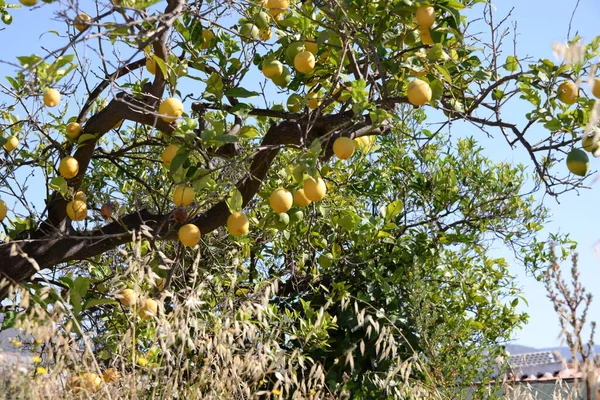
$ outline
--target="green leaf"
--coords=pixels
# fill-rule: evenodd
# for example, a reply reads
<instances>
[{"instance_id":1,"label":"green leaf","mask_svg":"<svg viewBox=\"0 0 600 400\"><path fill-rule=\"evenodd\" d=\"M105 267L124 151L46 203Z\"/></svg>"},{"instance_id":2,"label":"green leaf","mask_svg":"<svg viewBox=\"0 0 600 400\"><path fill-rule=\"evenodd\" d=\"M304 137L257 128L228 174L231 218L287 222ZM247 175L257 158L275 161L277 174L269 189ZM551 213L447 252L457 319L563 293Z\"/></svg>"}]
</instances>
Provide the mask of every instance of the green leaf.
<instances>
[{"instance_id":1,"label":"green leaf","mask_svg":"<svg viewBox=\"0 0 600 400\"><path fill-rule=\"evenodd\" d=\"M64 177L60 176L59 176L52 179L49 184L49 188L54 189L52 190L58 191L65 198L68 193L68 186L67 182Z\"/></svg>"},{"instance_id":2,"label":"green leaf","mask_svg":"<svg viewBox=\"0 0 600 400\"><path fill-rule=\"evenodd\" d=\"M2 330L3 330L11 328L15 325L17 316L18 315L15 311L9 310L5 312L4 313L4 318L2 322L1 329Z\"/></svg>"},{"instance_id":3,"label":"green leaf","mask_svg":"<svg viewBox=\"0 0 600 400\"><path fill-rule=\"evenodd\" d=\"M231 88L226 91L224 95L233 97L242 98L248 98L255 97L259 95L259 93L254 91L250 91L244 88Z\"/></svg>"},{"instance_id":4,"label":"green leaf","mask_svg":"<svg viewBox=\"0 0 600 400\"><path fill-rule=\"evenodd\" d=\"M517 59L513 56L508 56L506 59L504 66L505 69L510 72L514 72L519 69L519 64Z\"/></svg>"},{"instance_id":5,"label":"green leaf","mask_svg":"<svg viewBox=\"0 0 600 400\"><path fill-rule=\"evenodd\" d=\"M397 199L399 200L395 200L386 206L386 213L385 217L386 221L390 221L392 220L399 214L403 211L403 204L402 200Z\"/></svg>"},{"instance_id":6,"label":"green leaf","mask_svg":"<svg viewBox=\"0 0 600 400\"><path fill-rule=\"evenodd\" d=\"M160 69L164 77L166 77L168 76L167 67L163 59L154 54L153 53L153 58Z\"/></svg>"},{"instance_id":7,"label":"green leaf","mask_svg":"<svg viewBox=\"0 0 600 400\"><path fill-rule=\"evenodd\" d=\"M115 304L115 305L119 303L116 300L112 299L89 299L85 304L83 308L84 309L86 309L101 305Z\"/></svg>"},{"instance_id":8,"label":"green leaf","mask_svg":"<svg viewBox=\"0 0 600 400\"><path fill-rule=\"evenodd\" d=\"M73 285L71 286L71 290L80 294L81 296L82 297L86 295L89 289L90 282L89 278L81 276L79 276L73 281Z\"/></svg>"},{"instance_id":9,"label":"green leaf","mask_svg":"<svg viewBox=\"0 0 600 400\"><path fill-rule=\"evenodd\" d=\"M221 77L217 74L213 72L209 78L206 84L206 91L216 96L219 101L223 96L223 90L224 86Z\"/></svg>"},{"instance_id":10,"label":"green leaf","mask_svg":"<svg viewBox=\"0 0 600 400\"><path fill-rule=\"evenodd\" d=\"M176 173L186 160L188 160L189 155L189 151L185 151L181 153L178 152L172 160L169 166L169 170L172 175Z\"/></svg>"},{"instance_id":11,"label":"green leaf","mask_svg":"<svg viewBox=\"0 0 600 400\"><path fill-rule=\"evenodd\" d=\"M491 71L489 70L483 69L479 69L481 70L476 71L474 75L474 77L476 80L483 81L488 81L492 79L493 75Z\"/></svg>"},{"instance_id":12,"label":"green leaf","mask_svg":"<svg viewBox=\"0 0 600 400\"><path fill-rule=\"evenodd\" d=\"M436 65L436 68L448 83L452 83L453 81L451 76L447 69L441 65Z\"/></svg>"},{"instance_id":13,"label":"green leaf","mask_svg":"<svg viewBox=\"0 0 600 400\"><path fill-rule=\"evenodd\" d=\"M213 140L225 143L234 143L239 141L239 138L236 136L227 134L223 134L223 135L216 136Z\"/></svg>"},{"instance_id":14,"label":"green leaf","mask_svg":"<svg viewBox=\"0 0 600 400\"><path fill-rule=\"evenodd\" d=\"M251 105L244 103L238 103L229 110L229 113L243 117L248 116L249 112L253 110L253 108Z\"/></svg>"},{"instance_id":15,"label":"green leaf","mask_svg":"<svg viewBox=\"0 0 600 400\"><path fill-rule=\"evenodd\" d=\"M78 141L79 144L82 144L89 141L95 140L97 138L97 134L87 133L79 136Z\"/></svg>"},{"instance_id":16,"label":"green leaf","mask_svg":"<svg viewBox=\"0 0 600 400\"><path fill-rule=\"evenodd\" d=\"M226 202L228 206L231 213L237 212L242 210L243 200L243 198L241 192L236 188L235 188L230 192L230 196L227 198Z\"/></svg>"}]
</instances>

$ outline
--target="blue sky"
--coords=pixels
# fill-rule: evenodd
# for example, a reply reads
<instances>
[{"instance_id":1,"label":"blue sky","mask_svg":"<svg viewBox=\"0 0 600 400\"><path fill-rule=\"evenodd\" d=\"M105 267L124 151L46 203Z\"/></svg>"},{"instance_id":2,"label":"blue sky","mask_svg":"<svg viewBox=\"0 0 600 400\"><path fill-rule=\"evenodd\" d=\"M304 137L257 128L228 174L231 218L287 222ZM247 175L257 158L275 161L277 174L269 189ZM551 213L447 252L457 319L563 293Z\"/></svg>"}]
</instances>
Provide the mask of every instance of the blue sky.
<instances>
[{"instance_id":1,"label":"blue sky","mask_svg":"<svg viewBox=\"0 0 600 400\"><path fill-rule=\"evenodd\" d=\"M600 238L599 231L595 224L591 223L598 200L598 185L592 185L592 189L577 194L573 192L561 196L558 201L545 197L546 205L551 209L553 217L540 239L546 238L549 232L571 233L571 238L579 243L581 277L588 290L596 295L597 299L589 317L600 321L600 259L596 252L597 242ZM529 55L535 58L553 58L552 42L565 42L569 22L576 0L498 0L496 4L496 18L506 15L514 6L511 20L517 22L517 55ZM13 25L0 32L0 40L2 44L1 61L15 61L14 56L35 53L41 54L40 44L49 49L58 47L57 37L48 31L54 29L64 33L64 23L50 20L54 6L44 5L41 9L31 10L27 9L11 10L14 17ZM516 343L537 347L549 347L561 344L558 323L551 304L546 297L543 285L525 273L523 267L513 263L512 269L522 287L529 304L519 306L530 315L530 323L515 336ZM600 14L600 3L596 0L581 0L573 21L573 31L577 31L587 42L600 33L596 19ZM523 162L528 165L526 156L520 150L512 151L502 139L489 140L471 125L456 125L465 130L459 134L475 136L487 147L486 154L492 159L513 162ZM504 111L504 119L523 123L525 110L516 105ZM3 77L13 73L13 67L1 62L0 67L0 81L6 83ZM509 253L500 247L495 250L497 254L513 261ZM600 160L592 160L592 168L600 170ZM539 125L530 134L535 135L536 129L542 136L544 128ZM595 339L600 342L600 333ZM568 269L569 264L563 266Z\"/></svg>"}]
</instances>

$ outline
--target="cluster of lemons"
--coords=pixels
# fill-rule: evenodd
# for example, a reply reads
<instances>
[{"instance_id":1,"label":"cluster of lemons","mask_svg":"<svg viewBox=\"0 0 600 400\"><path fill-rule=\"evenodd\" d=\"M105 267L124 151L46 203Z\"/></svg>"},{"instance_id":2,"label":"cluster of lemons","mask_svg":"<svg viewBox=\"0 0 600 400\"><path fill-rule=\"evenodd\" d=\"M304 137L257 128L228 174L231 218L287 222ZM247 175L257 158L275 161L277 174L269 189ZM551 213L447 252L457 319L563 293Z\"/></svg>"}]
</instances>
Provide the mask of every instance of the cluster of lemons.
<instances>
[{"instance_id":1,"label":"cluster of lemons","mask_svg":"<svg viewBox=\"0 0 600 400\"><path fill-rule=\"evenodd\" d=\"M575 175L582 176L586 176L589 170L590 166L589 158L586 151L595 154L600 148L600 136L594 130L582 137L582 148L573 148L567 155L566 161L568 170ZM557 98L562 102L568 105L574 104L579 96L579 88L577 84L569 81L565 81L559 85L557 92ZM592 91L592 95L600 100L600 78L595 78L591 83Z\"/></svg>"}]
</instances>

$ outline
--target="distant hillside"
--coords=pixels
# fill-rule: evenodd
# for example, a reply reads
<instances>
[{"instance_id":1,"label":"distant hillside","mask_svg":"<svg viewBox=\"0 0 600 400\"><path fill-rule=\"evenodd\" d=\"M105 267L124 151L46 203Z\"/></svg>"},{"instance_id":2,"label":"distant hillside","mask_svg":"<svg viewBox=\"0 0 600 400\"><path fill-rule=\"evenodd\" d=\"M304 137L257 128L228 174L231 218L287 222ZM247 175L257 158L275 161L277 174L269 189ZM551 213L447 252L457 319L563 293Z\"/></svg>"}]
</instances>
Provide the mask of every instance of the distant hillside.
<instances>
[{"instance_id":1,"label":"distant hillside","mask_svg":"<svg viewBox=\"0 0 600 400\"><path fill-rule=\"evenodd\" d=\"M567 359L571 359L571 354L569 348L565 346L561 347L547 348L543 348L539 349L531 347L521 345L517 344L510 344L506 346L506 350L512 355L518 354L535 352L540 351L551 351L558 350L563 357ZM594 345L594 354L600 354L600 345Z\"/></svg>"}]
</instances>

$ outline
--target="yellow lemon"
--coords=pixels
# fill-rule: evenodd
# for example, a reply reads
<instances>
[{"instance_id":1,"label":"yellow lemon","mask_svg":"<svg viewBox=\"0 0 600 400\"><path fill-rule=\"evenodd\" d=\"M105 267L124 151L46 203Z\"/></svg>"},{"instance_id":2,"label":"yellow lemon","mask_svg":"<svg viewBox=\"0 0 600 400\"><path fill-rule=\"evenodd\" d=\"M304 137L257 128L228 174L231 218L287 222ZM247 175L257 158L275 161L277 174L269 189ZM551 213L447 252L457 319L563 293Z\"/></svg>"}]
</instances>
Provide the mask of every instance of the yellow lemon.
<instances>
[{"instance_id":1,"label":"yellow lemon","mask_svg":"<svg viewBox=\"0 0 600 400\"><path fill-rule=\"evenodd\" d=\"M249 221L247 217L244 213L240 212L235 212L229 216L227 220L227 228L230 234L234 236L240 236L248 233L249 229Z\"/></svg>"},{"instance_id":2,"label":"yellow lemon","mask_svg":"<svg viewBox=\"0 0 600 400\"><path fill-rule=\"evenodd\" d=\"M146 320L150 319L158 314L158 304L155 300L151 299L147 299L142 303L142 307L139 308L138 314L142 319Z\"/></svg>"},{"instance_id":3,"label":"yellow lemon","mask_svg":"<svg viewBox=\"0 0 600 400\"><path fill-rule=\"evenodd\" d=\"M592 93L595 97L600 99L600 78L595 78L592 85Z\"/></svg>"},{"instance_id":4,"label":"yellow lemon","mask_svg":"<svg viewBox=\"0 0 600 400\"><path fill-rule=\"evenodd\" d=\"M45 91L44 96L43 95L44 104L49 107L54 107L59 104L61 97L60 93L57 89L50 88Z\"/></svg>"},{"instance_id":5,"label":"yellow lemon","mask_svg":"<svg viewBox=\"0 0 600 400\"><path fill-rule=\"evenodd\" d=\"M87 201L87 197L83 191L79 191L77 192L76 192L73 199L75 200L79 200L85 202Z\"/></svg>"},{"instance_id":6,"label":"yellow lemon","mask_svg":"<svg viewBox=\"0 0 600 400\"><path fill-rule=\"evenodd\" d=\"M129 307L131 307L135 305L137 301L137 294L134 290L127 288L129 289L125 289L118 295L120 303L124 306Z\"/></svg>"},{"instance_id":7,"label":"yellow lemon","mask_svg":"<svg viewBox=\"0 0 600 400\"><path fill-rule=\"evenodd\" d=\"M305 50L310 52L314 55L316 56L318 49L318 45L315 39L313 38L307 38L305 42L304 41Z\"/></svg>"},{"instance_id":8,"label":"yellow lemon","mask_svg":"<svg viewBox=\"0 0 600 400\"><path fill-rule=\"evenodd\" d=\"M80 200L74 200L67 203L66 210L68 216L71 220L76 221L80 221L84 220L87 216L87 206L85 202Z\"/></svg>"},{"instance_id":9,"label":"yellow lemon","mask_svg":"<svg viewBox=\"0 0 600 400\"><path fill-rule=\"evenodd\" d=\"M271 29L267 27L266 29L260 29L259 32L259 38L264 41L267 41L271 39L272 35L272 31Z\"/></svg>"},{"instance_id":10,"label":"yellow lemon","mask_svg":"<svg viewBox=\"0 0 600 400\"><path fill-rule=\"evenodd\" d=\"M333 150L335 155L342 160L346 160L352 156L355 150L355 148L353 140L347 137L340 137L335 140L333 146Z\"/></svg>"},{"instance_id":11,"label":"yellow lemon","mask_svg":"<svg viewBox=\"0 0 600 400\"><path fill-rule=\"evenodd\" d=\"M152 57L150 57L146 59L146 64L145 62L146 69L150 74L155 75L157 66L156 60Z\"/></svg>"},{"instance_id":12,"label":"yellow lemon","mask_svg":"<svg viewBox=\"0 0 600 400\"><path fill-rule=\"evenodd\" d=\"M119 380L119 375L118 371L114 368L109 368L103 372L102 377L104 381L104 382L109 383L115 382Z\"/></svg>"},{"instance_id":13,"label":"yellow lemon","mask_svg":"<svg viewBox=\"0 0 600 400\"><path fill-rule=\"evenodd\" d=\"M416 21L419 26L423 28L429 28L434 25L435 19L435 9L431 6L421 6L417 8L416 15Z\"/></svg>"},{"instance_id":14,"label":"yellow lemon","mask_svg":"<svg viewBox=\"0 0 600 400\"><path fill-rule=\"evenodd\" d=\"M178 233L178 237L180 241L184 246L191 247L195 246L200 240L201 234L200 230L196 225L192 224L186 224L179 229Z\"/></svg>"},{"instance_id":15,"label":"yellow lemon","mask_svg":"<svg viewBox=\"0 0 600 400\"><path fill-rule=\"evenodd\" d=\"M428 45L433 45L434 43L430 30L427 28L423 28L425 29L419 29L420 37L421 40L423 44Z\"/></svg>"},{"instance_id":16,"label":"yellow lemon","mask_svg":"<svg viewBox=\"0 0 600 400\"><path fill-rule=\"evenodd\" d=\"M262 67L262 71L265 77L270 78L268 79L274 78L282 74L283 72L283 65L280 61L274 60L268 60L264 62Z\"/></svg>"},{"instance_id":17,"label":"yellow lemon","mask_svg":"<svg viewBox=\"0 0 600 400\"><path fill-rule=\"evenodd\" d=\"M62 159L59 165L59 171L62 176L66 179L71 179L77 175L79 171L79 165L77 160L74 157L68 156Z\"/></svg>"},{"instance_id":18,"label":"yellow lemon","mask_svg":"<svg viewBox=\"0 0 600 400\"><path fill-rule=\"evenodd\" d=\"M4 145L5 150L9 152L13 151L18 145L19 143L19 141L17 137L13 135L13 136L8 137L7 140Z\"/></svg>"},{"instance_id":19,"label":"yellow lemon","mask_svg":"<svg viewBox=\"0 0 600 400\"><path fill-rule=\"evenodd\" d=\"M28 7L36 5L38 2L38 0L19 0L20 3L25 6L29 6Z\"/></svg>"},{"instance_id":20,"label":"yellow lemon","mask_svg":"<svg viewBox=\"0 0 600 400\"><path fill-rule=\"evenodd\" d=\"M178 118L182 116L183 112L183 106L182 102L178 99L174 98L169 98L160 103L159 107L158 112L163 120L168 123L174 122Z\"/></svg>"},{"instance_id":21,"label":"yellow lemon","mask_svg":"<svg viewBox=\"0 0 600 400\"><path fill-rule=\"evenodd\" d=\"M82 128L80 124L76 122L72 122L66 125L66 133L68 137L74 140L78 138L81 132Z\"/></svg>"},{"instance_id":22,"label":"yellow lemon","mask_svg":"<svg viewBox=\"0 0 600 400\"><path fill-rule=\"evenodd\" d=\"M175 189L173 198L175 206L183 206L185 207L190 205L194 201L195 193L193 187L182 185L178 185Z\"/></svg>"},{"instance_id":23,"label":"yellow lemon","mask_svg":"<svg viewBox=\"0 0 600 400\"><path fill-rule=\"evenodd\" d=\"M421 106L428 103L431 99L432 91L428 83L419 79L415 79L409 84L408 89L408 98L410 103L417 106Z\"/></svg>"},{"instance_id":24,"label":"yellow lemon","mask_svg":"<svg viewBox=\"0 0 600 400\"><path fill-rule=\"evenodd\" d=\"M278 214L287 212L291 208L293 201L293 197L290 192L283 188L278 188L273 191L270 196L270 204L273 210Z\"/></svg>"},{"instance_id":25,"label":"yellow lemon","mask_svg":"<svg viewBox=\"0 0 600 400\"><path fill-rule=\"evenodd\" d=\"M214 38L214 34L211 30L207 29L202 31L202 35L203 43L201 47L204 50L208 48L212 39Z\"/></svg>"},{"instance_id":26,"label":"yellow lemon","mask_svg":"<svg viewBox=\"0 0 600 400\"><path fill-rule=\"evenodd\" d=\"M294 58L294 67L300 72L305 74L309 73L314 69L315 65L315 58L313 54L309 51L305 50L306 51L299 52Z\"/></svg>"},{"instance_id":27,"label":"yellow lemon","mask_svg":"<svg viewBox=\"0 0 600 400\"><path fill-rule=\"evenodd\" d=\"M276 17L283 13L289 8L290 2L289 0L268 0L267 3L267 7L272 15Z\"/></svg>"},{"instance_id":28,"label":"yellow lemon","mask_svg":"<svg viewBox=\"0 0 600 400\"><path fill-rule=\"evenodd\" d=\"M0 200L0 221L1 221L6 217L7 213L7 207L6 203L2 200Z\"/></svg>"},{"instance_id":29,"label":"yellow lemon","mask_svg":"<svg viewBox=\"0 0 600 400\"><path fill-rule=\"evenodd\" d=\"M321 103L321 99L318 98L318 93L316 92L310 92L305 95L305 102L308 106L309 108L313 110L317 108L318 108Z\"/></svg>"},{"instance_id":30,"label":"yellow lemon","mask_svg":"<svg viewBox=\"0 0 600 400\"><path fill-rule=\"evenodd\" d=\"M171 144L165 148L161 155L161 159L164 164L169 166L171 162L176 155L180 147L174 144Z\"/></svg>"},{"instance_id":31,"label":"yellow lemon","mask_svg":"<svg viewBox=\"0 0 600 400\"><path fill-rule=\"evenodd\" d=\"M569 105L575 102L578 95L578 89L576 84L572 82L563 82L558 89L558 99L562 102Z\"/></svg>"},{"instance_id":32,"label":"yellow lemon","mask_svg":"<svg viewBox=\"0 0 600 400\"><path fill-rule=\"evenodd\" d=\"M96 374L91 372L87 372L79 377L78 381L81 388L87 391L94 392L98 391L103 380Z\"/></svg>"},{"instance_id":33,"label":"yellow lemon","mask_svg":"<svg viewBox=\"0 0 600 400\"><path fill-rule=\"evenodd\" d=\"M297 113L301 111L304 105L304 100L302 96L296 93L293 93L287 100L287 107L288 111L293 113Z\"/></svg>"},{"instance_id":34,"label":"yellow lemon","mask_svg":"<svg viewBox=\"0 0 600 400\"><path fill-rule=\"evenodd\" d=\"M307 206L311 203L311 200L307 198L305 194L304 189L299 189L294 192L293 199L294 204L295 204L302 207Z\"/></svg>"},{"instance_id":35,"label":"yellow lemon","mask_svg":"<svg viewBox=\"0 0 600 400\"><path fill-rule=\"evenodd\" d=\"M80 32L81 32L87 29L92 19L90 16L85 13L81 13L75 17L74 22L74 27Z\"/></svg>"},{"instance_id":36,"label":"yellow lemon","mask_svg":"<svg viewBox=\"0 0 600 400\"><path fill-rule=\"evenodd\" d=\"M311 176L304 181L304 188L303 186L305 196L310 200L314 202L319 201L325 197L327 191L327 187L325 183L322 178L313 179Z\"/></svg>"}]
</instances>

